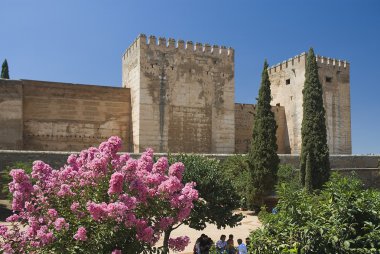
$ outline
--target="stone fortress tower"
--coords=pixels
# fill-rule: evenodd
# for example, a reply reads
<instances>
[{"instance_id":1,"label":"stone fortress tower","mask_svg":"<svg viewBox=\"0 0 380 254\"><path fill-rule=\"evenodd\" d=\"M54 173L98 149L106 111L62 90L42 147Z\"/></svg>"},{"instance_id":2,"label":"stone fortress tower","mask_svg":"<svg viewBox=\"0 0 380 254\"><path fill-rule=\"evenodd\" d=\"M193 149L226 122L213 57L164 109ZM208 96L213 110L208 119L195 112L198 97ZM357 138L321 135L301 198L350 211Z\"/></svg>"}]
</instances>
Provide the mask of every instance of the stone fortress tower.
<instances>
[{"instance_id":1,"label":"stone fortress tower","mask_svg":"<svg viewBox=\"0 0 380 254\"><path fill-rule=\"evenodd\" d=\"M319 79L323 88L323 99L326 112L326 122L328 143L330 154L352 154L351 135L351 119L350 96L350 66L348 62L319 56L317 56ZM302 104L303 102L303 96L302 92L305 79L306 60L307 54L303 53L268 69L271 82L272 100L273 105L282 105L285 109L286 121L289 140L287 145L289 150L285 153L299 154L301 151L301 128L303 112Z\"/></svg>"},{"instance_id":2,"label":"stone fortress tower","mask_svg":"<svg viewBox=\"0 0 380 254\"><path fill-rule=\"evenodd\" d=\"M151 147L158 152L164 152L231 153L235 152L234 89L234 51L230 48L209 45L179 40L159 38L157 42L156 36L151 36L147 39L145 35L140 35L125 52L122 59L122 85L131 90L132 120L134 152L141 152L147 147Z\"/></svg>"}]
</instances>

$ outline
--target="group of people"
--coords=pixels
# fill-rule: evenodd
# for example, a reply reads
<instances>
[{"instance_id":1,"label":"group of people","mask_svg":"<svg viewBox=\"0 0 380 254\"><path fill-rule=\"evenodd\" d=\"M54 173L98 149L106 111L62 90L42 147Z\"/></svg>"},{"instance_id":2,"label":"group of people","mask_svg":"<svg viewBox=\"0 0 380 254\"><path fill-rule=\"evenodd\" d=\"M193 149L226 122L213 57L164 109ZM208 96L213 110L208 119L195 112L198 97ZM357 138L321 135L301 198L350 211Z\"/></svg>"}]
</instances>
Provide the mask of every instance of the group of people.
<instances>
[{"instance_id":1,"label":"group of people","mask_svg":"<svg viewBox=\"0 0 380 254\"><path fill-rule=\"evenodd\" d=\"M237 246L235 246L234 241L234 235L230 234L228 239L226 239L226 235L221 235L220 240L216 241L215 247L218 253L223 254L246 254L248 253L248 249L250 245L250 239L248 238L244 239L246 240L245 245L242 240L243 239L237 239ZM195 254L207 254L209 253L211 248L214 244L211 238L204 234L202 234L196 241L193 252Z\"/></svg>"}]
</instances>

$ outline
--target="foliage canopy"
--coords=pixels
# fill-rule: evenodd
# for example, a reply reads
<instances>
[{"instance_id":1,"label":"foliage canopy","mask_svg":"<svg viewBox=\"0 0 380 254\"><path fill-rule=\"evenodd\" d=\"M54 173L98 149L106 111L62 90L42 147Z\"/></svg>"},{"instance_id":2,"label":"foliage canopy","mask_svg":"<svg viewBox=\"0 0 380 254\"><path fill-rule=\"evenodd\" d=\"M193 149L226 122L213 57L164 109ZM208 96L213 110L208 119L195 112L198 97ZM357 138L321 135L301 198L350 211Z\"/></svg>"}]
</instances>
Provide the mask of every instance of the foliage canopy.
<instances>
[{"instance_id":1,"label":"foliage canopy","mask_svg":"<svg viewBox=\"0 0 380 254\"><path fill-rule=\"evenodd\" d=\"M380 191L364 189L360 181L353 177L342 177L334 173L330 181L326 183L325 188L318 194L308 192L304 189L295 191L283 183L279 188L279 194L280 200L277 207L278 213L272 214L262 212L260 217L265 227L254 231L251 235L252 244L256 253L306 253L310 254L329 253L377 253L380 248L380 201Z\"/></svg>"}]
</instances>

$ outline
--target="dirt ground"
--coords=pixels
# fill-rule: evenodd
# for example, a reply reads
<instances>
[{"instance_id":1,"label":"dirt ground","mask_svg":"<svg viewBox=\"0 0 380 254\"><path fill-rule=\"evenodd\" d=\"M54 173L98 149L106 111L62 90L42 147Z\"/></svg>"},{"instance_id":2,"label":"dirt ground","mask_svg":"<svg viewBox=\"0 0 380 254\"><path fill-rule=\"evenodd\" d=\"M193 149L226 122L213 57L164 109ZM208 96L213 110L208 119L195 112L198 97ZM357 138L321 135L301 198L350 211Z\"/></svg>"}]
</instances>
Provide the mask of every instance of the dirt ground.
<instances>
[{"instance_id":1,"label":"dirt ground","mask_svg":"<svg viewBox=\"0 0 380 254\"><path fill-rule=\"evenodd\" d=\"M187 247L183 253L189 254L192 253L193 247L197 238L203 233L207 235L215 242L219 239L222 234L226 235L228 237L229 234L234 234L235 246L237 239L241 238L245 243L245 238L248 237L250 232L260 227L261 225L256 215L255 217L252 212L246 211L242 212L245 216L242 222L239 226L233 228L227 227L228 228L218 230L216 226L208 224L205 229L201 231L197 231L186 226L180 226L179 228L172 232L171 237L174 237L186 235L190 237L191 243ZM158 242L157 246L162 246L162 237L160 242Z\"/></svg>"}]
</instances>

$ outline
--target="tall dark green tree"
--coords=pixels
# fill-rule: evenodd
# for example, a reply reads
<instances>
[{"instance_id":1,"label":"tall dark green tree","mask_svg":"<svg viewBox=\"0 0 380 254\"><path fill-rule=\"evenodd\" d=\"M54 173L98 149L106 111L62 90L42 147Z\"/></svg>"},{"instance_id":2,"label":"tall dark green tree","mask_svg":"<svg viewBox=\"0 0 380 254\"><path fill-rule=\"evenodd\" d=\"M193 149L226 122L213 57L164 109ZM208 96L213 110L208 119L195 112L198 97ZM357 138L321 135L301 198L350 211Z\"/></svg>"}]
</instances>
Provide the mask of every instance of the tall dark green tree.
<instances>
[{"instance_id":1,"label":"tall dark green tree","mask_svg":"<svg viewBox=\"0 0 380 254\"><path fill-rule=\"evenodd\" d=\"M279 158L277 154L277 144L276 133L277 127L273 112L271 110L271 92L267 61L265 61L262 73L261 85L259 91L259 95L257 101L253 130L251 146L248 155L248 161L251 178L251 193L249 199L251 205L256 206L261 206L263 203L263 198L272 193L276 180L279 162Z\"/></svg>"},{"instance_id":2,"label":"tall dark green tree","mask_svg":"<svg viewBox=\"0 0 380 254\"><path fill-rule=\"evenodd\" d=\"M311 192L313 188L312 170L312 166L311 162L310 157L308 154L306 160L305 178L305 189L309 192Z\"/></svg>"},{"instance_id":3,"label":"tall dark green tree","mask_svg":"<svg viewBox=\"0 0 380 254\"><path fill-rule=\"evenodd\" d=\"M312 189L320 189L325 182L328 181L330 174L329 151L327 143L327 135L325 119L325 111L323 103L323 95L322 86L319 80L318 72L318 68L315 55L313 50L311 47L307 56L306 64L305 81L303 91L303 116L301 132L302 138L302 143L300 163L300 179L302 186L306 186L306 175L307 161L309 157L310 175L307 177L312 180L311 185Z\"/></svg>"},{"instance_id":4,"label":"tall dark green tree","mask_svg":"<svg viewBox=\"0 0 380 254\"><path fill-rule=\"evenodd\" d=\"M9 72L7 60L5 59L2 65L1 78L5 79L9 79Z\"/></svg>"}]
</instances>

